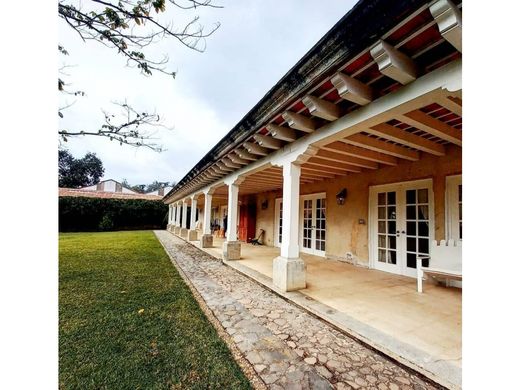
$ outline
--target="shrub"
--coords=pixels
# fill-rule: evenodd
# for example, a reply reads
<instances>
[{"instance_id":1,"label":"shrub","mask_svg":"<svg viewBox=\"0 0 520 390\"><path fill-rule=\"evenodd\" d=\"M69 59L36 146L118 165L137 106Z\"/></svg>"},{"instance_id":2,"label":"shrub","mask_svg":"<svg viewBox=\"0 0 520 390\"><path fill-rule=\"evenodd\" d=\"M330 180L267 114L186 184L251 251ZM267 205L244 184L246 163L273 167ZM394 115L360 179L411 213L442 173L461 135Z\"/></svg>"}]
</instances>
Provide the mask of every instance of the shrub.
<instances>
[{"instance_id":1,"label":"shrub","mask_svg":"<svg viewBox=\"0 0 520 390\"><path fill-rule=\"evenodd\" d=\"M78 197L59 197L59 230L63 232L85 231L118 230L159 229L165 228L167 221L168 206L160 200L126 199L113 199Z\"/></svg>"}]
</instances>

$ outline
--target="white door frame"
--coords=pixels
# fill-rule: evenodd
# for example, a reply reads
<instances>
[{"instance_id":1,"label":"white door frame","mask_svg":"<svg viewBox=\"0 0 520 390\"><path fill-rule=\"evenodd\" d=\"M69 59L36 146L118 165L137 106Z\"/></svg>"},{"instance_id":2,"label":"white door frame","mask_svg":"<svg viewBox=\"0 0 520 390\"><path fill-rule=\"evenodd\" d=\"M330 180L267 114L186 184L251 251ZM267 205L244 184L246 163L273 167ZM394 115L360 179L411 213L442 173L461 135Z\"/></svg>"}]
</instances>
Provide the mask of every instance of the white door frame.
<instances>
[{"instance_id":1,"label":"white door frame","mask_svg":"<svg viewBox=\"0 0 520 390\"><path fill-rule=\"evenodd\" d=\"M429 223L430 251L431 249L431 243L435 238L435 216L433 184L433 178L426 179L407 181L381 185L369 186L369 241L369 267L406 276L416 277L415 269L412 271L408 270L406 264L406 254L405 245L406 235L402 235L398 238L401 251L397 255L397 267L393 266L384 267L386 266L377 262L377 212L373 211L377 209L377 192L396 191L396 198L398 196L397 192L401 192L401 195L408 189L420 187L428 189L429 211ZM399 197L396 201L396 210L402 209L396 213L398 213L396 220L397 230L405 231L406 227L398 224L405 225L406 219L404 214L407 202L401 203Z\"/></svg>"},{"instance_id":2,"label":"white door frame","mask_svg":"<svg viewBox=\"0 0 520 390\"><path fill-rule=\"evenodd\" d=\"M300 252L311 254L323 257L325 257L326 251L318 250L315 248L316 242L316 230L314 227L312 230L311 240L312 242L312 248L304 248L303 243L303 231L304 227L303 220L304 200L313 200L312 205L312 223L315 227L316 219L316 200L322 198L326 199L326 192L321 192L319 193L309 194L300 196L300 205L299 228L299 240ZM325 211L325 219L326 221L327 208ZM327 240L327 234L325 237L325 243Z\"/></svg>"}]
</instances>

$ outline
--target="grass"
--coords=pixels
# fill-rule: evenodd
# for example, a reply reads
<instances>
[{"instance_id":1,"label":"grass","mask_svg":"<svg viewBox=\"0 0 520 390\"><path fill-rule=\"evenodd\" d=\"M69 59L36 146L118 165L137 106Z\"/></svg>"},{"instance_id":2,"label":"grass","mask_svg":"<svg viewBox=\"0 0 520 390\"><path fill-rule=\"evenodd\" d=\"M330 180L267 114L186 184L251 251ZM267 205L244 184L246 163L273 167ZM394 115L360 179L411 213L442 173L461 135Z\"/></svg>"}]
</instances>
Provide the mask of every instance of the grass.
<instances>
[{"instance_id":1,"label":"grass","mask_svg":"<svg viewBox=\"0 0 520 390\"><path fill-rule=\"evenodd\" d=\"M60 233L59 246L60 265L59 274L59 380L61 389L249 389L251 385L233 358L226 345L204 315L187 286L171 263L167 255L151 231L100 233Z\"/></svg>"}]
</instances>

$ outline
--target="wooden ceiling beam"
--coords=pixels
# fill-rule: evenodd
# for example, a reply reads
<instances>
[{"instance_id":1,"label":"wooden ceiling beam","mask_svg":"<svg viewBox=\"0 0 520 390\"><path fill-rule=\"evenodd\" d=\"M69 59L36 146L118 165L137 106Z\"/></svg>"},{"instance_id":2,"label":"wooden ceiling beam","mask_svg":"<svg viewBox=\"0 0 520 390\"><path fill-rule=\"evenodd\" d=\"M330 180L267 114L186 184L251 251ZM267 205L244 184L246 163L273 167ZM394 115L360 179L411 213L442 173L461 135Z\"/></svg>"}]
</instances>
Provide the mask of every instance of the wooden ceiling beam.
<instances>
[{"instance_id":1,"label":"wooden ceiling beam","mask_svg":"<svg viewBox=\"0 0 520 390\"><path fill-rule=\"evenodd\" d=\"M233 169L227 166L222 162L220 161L218 161L214 163L221 171L225 173L234 171L233 170Z\"/></svg>"},{"instance_id":2,"label":"wooden ceiling beam","mask_svg":"<svg viewBox=\"0 0 520 390\"><path fill-rule=\"evenodd\" d=\"M336 167L346 171L357 173L361 172L362 169L360 167L347 164L345 164L337 162L333 162L317 157L312 157L305 163L312 164L317 166L330 167Z\"/></svg>"},{"instance_id":3,"label":"wooden ceiling beam","mask_svg":"<svg viewBox=\"0 0 520 390\"><path fill-rule=\"evenodd\" d=\"M284 141L292 142L296 140L298 138L295 130L291 128L281 126L273 124L268 124L266 127L269 132L270 132L271 136L277 139Z\"/></svg>"},{"instance_id":4,"label":"wooden ceiling beam","mask_svg":"<svg viewBox=\"0 0 520 390\"><path fill-rule=\"evenodd\" d=\"M287 111L282 114L283 118L291 128L292 128L309 133L314 131L317 127L316 123L313 119L297 113Z\"/></svg>"},{"instance_id":5,"label":"wooden ceiling beam","mask_svg":"<svg viewBox=\"0 0 520 390\"><path fill-rule=\"evenodd\" d=\"M455 97L445 96L447 95L440 97L437 103L457 115L462 117L462 100L457 97Z\"/></svg>"},{"instance_id":6,"label":"wooden ceiling beam","mask_svg":"<svg viewBox=\"0 0 520 390\"><path fill-rule=\"evenodd\" d=\"M459 52L462 52L462 17L460 9L450 0L438 0L430 5L429 9L438 26L440 32L444 39L454 46Z\"/></svg>"},{"instance_id":7,"label":"wooden ceiling beam","mask_svg":"<svg viewBox=\"0 0 520 390\"><path fill-rule=\"evenodd\" d=\"M258 157L257 155L251 153L244 148L245 149L238 149L236 152L238 156L242 159L251 161L255 161L259 158Z\"/></svg>"},{"instance_id":8,"label":"wooden ceiling beam","mask_svg":"<svg viewBox=\"0 0 520 390\"><path fill-rule=\"evenodd\" d=\"M462 131L447 124L419 110L415 110L403 115L399 115L397 119L407 124L447 141L459 146L462 146Z\"/></svg>"},{"instance_id":9,"label":"wooden ceiling beam","mask_svg":"<svg viewBox=\"0 0 520 390\"><path fill-rule=\"evenodd\" d=\"M369 128L366 132L406 146L408 146L437 156L441 156L445 155L445 149L443 145L437 143L415 134L413 134L404 130L390 125L386 123L382 123Z\"/></svg>"},{"instance_id":10,"label":"wooden ceiling beam","mask_svg":"<svg viewBox=\"0 0 520 390\"><path fill-rule=\"evenodd\" d=\"M269 154L269 150L259 145L255 144L251 142L244 142L244 146L246 150L250 153L263 156L267 156Z\"/></svg>"},{"instance_id":11,"label":"wooden ceiling beam","mask_svg":"<svg viewBox=\"0 0 520 390\"><path fill-rule=\"evenodd\" d=\"M350 172L350 171L336 167L332 167L318 166L311 163L311 164L306 163L302 165L302 168L304 168L308 170L319 172L323 172L330 173L337 175L345 175Z\"/></svg>"},{"instance_id":12,"label":"wooden ceiling beam","mask_svg":"<svg viewBox=\"0 0 520 390\"><path fill-rule=\"evenodd\" d=\"M384 41L380 40L370 51L371 55L376 62L381 73L404 85L414 81L418 76L418 71L415 62L409 57L391 45Z\"/></svg>"},{"instance_id":13,"label":"wooden ceiling beam","mask_svg":"<svg viewBox=\"0 0 520 390\"><path fill-rule=\"evenodd\" d=\"M318 150L317 156L327 160L335 161L336 162L345 163L364 168L371 169L375 169L379 168L378 163L356 157L349 156L327 150Z\"/></svg>"},{"instance_id":14,"label":"wooden ceiling beam","mask_svg":"<svg viewBox=\"0 0 520 390\"><path fill-rule=\"evenodd\" d=\"M355 103L361 105L365 105L369 103L373 100L374 93L371 87L356 79L345 74L341 73L337 73L331 78L331 82L337 90L340 96L344 99Z\"/></svg>"},{"instance_id":15,"label":"wooden ceiling beam","mask_svg":"<svg viewBox=\"0 0 520 390\"><path fill-rule=\"evenodd\" d=\"M263 135L259 134L256 134L252 136L258 143L260 146L266 148L275 150L279 149L283 147L284 143L282 140L274 138L271 136Z\"/></svg>"},{"instance_id":16,"label":"wooden ceiling beam","mask_svg":"<svg viewBox=\"0 0 520 390\"><path fill-rule=\"evenodd\" d=\"M361 134L355 134L351 136L343 139L341 141L352 145L357 146L378 152L387 154L404 159L412 161L418 161L420 156L419 152L397 145L393 144L374 138Z\"/></svg>"},{"instance_id":17,"label":"wooden ceiling beam","mask_svg":"<svg viewBox=\"0 0 520 390\"><path fill-rule=\"evenodd\" d=\"M235 169L241 168L241 165L234 163L231 159L227 157L223 157L221 160L223 164L230 168Z\"/></svg>"},{"instance_id":18,"label":"wooden ceiling beam","mask_svg":"<svg viewBox=\"0 0 520 390\"><path fill-rule=\"evenodd\" d=\"M331 121L337 120L341 115L341 111L339 107L335 104L314 96L308 95L302 99L303 104L307 107L311 115L315 116Z\"/></svg>"},{"instance_id":19,"label":"wooden ceiling beam","mask_svg":"<svg viewBox=\"0 0 520 390\"><path fill-rule=\"evenodd\" d=\"M237 152L233 153L230 153L228 156L231 161L236 164L244 165L248 165L249 163L249 161L238 156Z\"/></svg>"},{"instance_id":20,"label":"wooden ceiling beam","mask_svg":"<svg viewBox=\"0 0 520 390\"><path fill-rule=\"evenodd\" d=\"M336 141L323 147L320 148L324 150L329 150L335 152L346 155L360 158L379 163L393 166L397 165L398 161L397 158L392 156L352 145L346 144L340 141Z\"/></svg>"}]
</instances>

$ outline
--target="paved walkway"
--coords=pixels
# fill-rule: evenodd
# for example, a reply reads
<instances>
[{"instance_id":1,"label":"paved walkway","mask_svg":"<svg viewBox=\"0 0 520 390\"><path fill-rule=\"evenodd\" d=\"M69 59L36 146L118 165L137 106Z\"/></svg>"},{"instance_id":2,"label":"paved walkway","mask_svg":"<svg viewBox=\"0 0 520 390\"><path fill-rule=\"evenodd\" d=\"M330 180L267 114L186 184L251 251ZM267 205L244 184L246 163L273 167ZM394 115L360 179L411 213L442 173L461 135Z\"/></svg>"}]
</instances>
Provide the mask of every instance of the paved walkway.
<instances>
[{"instance_id":1,"label":"paved walkway","mask_svg":"<svg viewBox=\"0 0 520 390\"><path fill-rule=\"evenodd\" d=\"M438 388L420 377L335 329L234 270L213 257L166 231L155 231L156 235L169 254L202 297L243 355L270 389L393 389L433 389Z\"/></svg>"}]
</instances>

